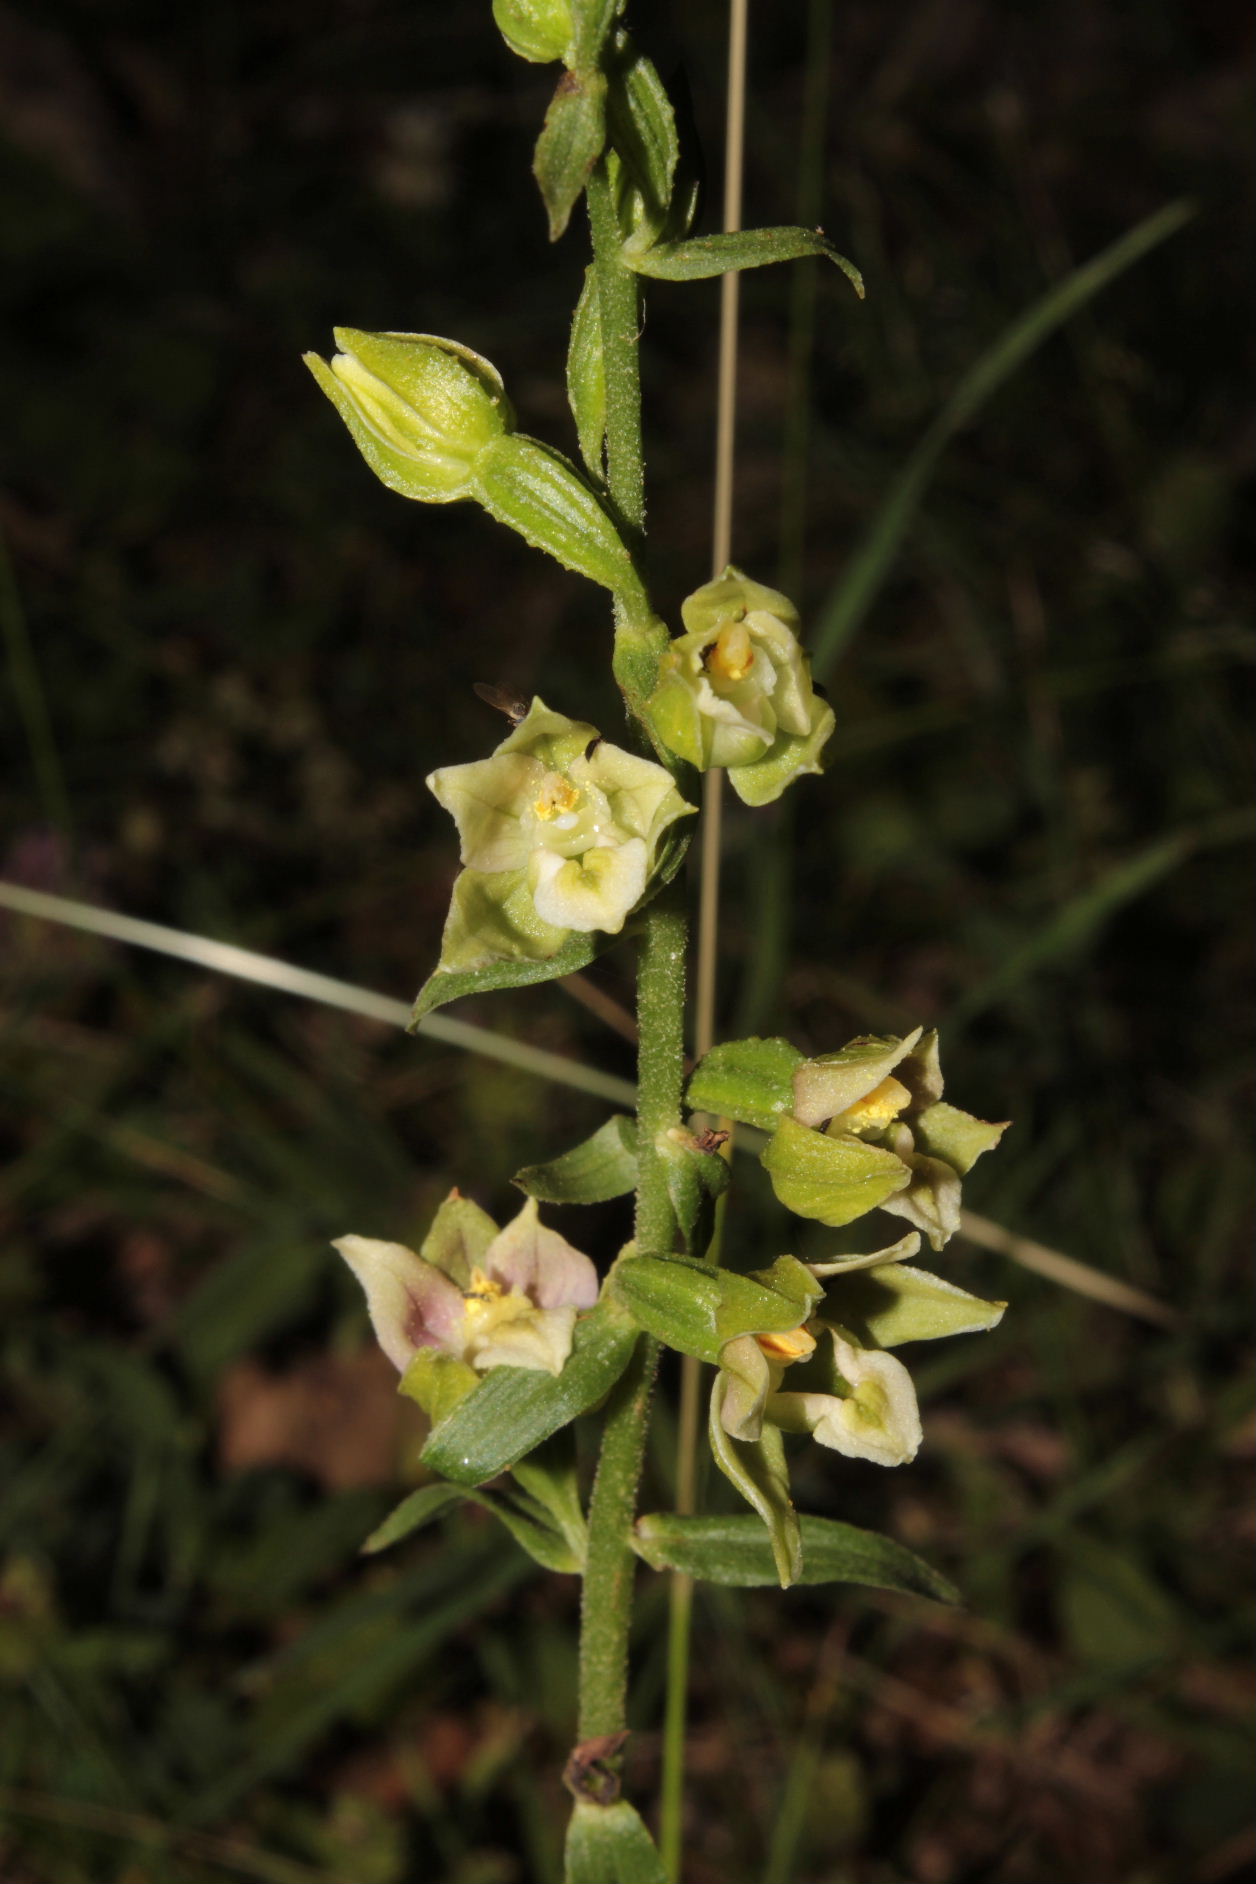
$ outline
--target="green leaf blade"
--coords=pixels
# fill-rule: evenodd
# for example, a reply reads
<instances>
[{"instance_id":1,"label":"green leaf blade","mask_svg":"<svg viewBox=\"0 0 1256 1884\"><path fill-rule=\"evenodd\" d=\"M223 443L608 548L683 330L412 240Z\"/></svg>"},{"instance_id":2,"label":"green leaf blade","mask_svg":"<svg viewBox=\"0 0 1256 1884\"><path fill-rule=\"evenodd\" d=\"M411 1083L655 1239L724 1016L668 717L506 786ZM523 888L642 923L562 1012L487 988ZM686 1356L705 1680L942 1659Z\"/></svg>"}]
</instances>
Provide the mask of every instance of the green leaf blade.
<instances>
[{"instance_id":1,"label":"green leaf blade","mask_svg":"<svg viewBox=\"0 0 1256 1884\"><path fill-rule=\"evenodd\" d=\"M681 1571L696 1578L732 1587L773 1585L778 1579L770 1543L758 1520L741 1514L711 1517L681 1517L668 1512L640 1517L635 1528L635 1548L654 1569ZM806 1515L801 1517L802 1566L797 1581L803 1584L845 1582L922 1596L953 1605L961 1599L952 1584L917 1555L890 1538L834 1520Z\"/></svg>"},{"instance_id":2,"label":"green leaf blade","mask_svg":"<svg viewBox=\"0 0 1256 1884\"><path fill-rule=\"evenodd\" d=\"M798 227L780 227L724 233L657 245L638 255L626 250L624 260L635 272L657 279L681 281L709 278L726 273L816 256L827 257L847 275L861 299L865 295L861 273L821 232Z\"/></svg>"},{"instance_id":3,"label":"green leaf blade","mask_svg":"<svg viewBox=\"0 0 1256 1884\"><path fill-rule=\"evenodd\" d=\"M602 1399L626 1367L638 1337L638 1328L619 1303L606 1298L577 1322L572 1354L559 1376L514 1367L497 1367L486 1373L482 1385L433 1430L421 1456L425 1467L460 1485L473 1488L511 1468L516 1462Z\"/></svg>"},{"instance_id":4,"label":"green leaf blade","mask_svg":"<svg viewBox=\"0 0 1256 1884\"><path fill-rule=\"evenodd\" d=\"M564 1204L595 1204L630 1193L635 1189L637 1166L637 1135L635 1121L626 1115L616 1114L578 1145L553 1160L521 1168L511 1180L520 1190L541 1202Z\"/></svg>"}]
</instances>

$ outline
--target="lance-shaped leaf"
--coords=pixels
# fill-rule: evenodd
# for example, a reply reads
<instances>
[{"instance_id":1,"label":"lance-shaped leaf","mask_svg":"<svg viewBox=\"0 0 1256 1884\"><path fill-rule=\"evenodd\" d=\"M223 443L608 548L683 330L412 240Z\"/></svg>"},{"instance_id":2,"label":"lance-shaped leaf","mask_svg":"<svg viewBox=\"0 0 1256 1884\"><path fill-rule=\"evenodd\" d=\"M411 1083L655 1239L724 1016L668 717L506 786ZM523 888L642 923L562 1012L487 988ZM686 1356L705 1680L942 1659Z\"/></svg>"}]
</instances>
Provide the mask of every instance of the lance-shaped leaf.
<instances>
[{"instance_id":1,"label":"lance-shaped leaf","mask_svg":"<svg viewBox=\"0 0 1256 1884\"><path fill-rule=\"evenodd\" d=\"M639 610L649 611L645 595L627 549L602 502L567 458L535 440L513 432L488 442L475 461L473 493L492 515L568 568L631 600Z\"/></svg>"},{"instance_id":2,"label":"lance-shaped leaf","mask_svg":"<svg viewBox=\"0 0 1256 1884\"><path fill-rule=\"evenodd\" d=\"M935 1275L905 1265L894 1263L830 1279L823 1314L851 1332L863 1345L889 1349L910 1341L935 1339L962 1333L993 1329L1001 1319L1007 1304L984 1300Z\"/></svg>"},{"instance_id":3,"label":"lance-shaped leaf","mask_svg":"<svg viewBox=\"0 0 1256 1884\"><path fill-rule=\"evenodd\" d=\"M589 933L571 932L568 938L552 956L542 959L495 960L475 968L457 970L438 967L423 986L416 1000L408 1030L414 1031L425 1016L452 1001L465 996L498 990L531 986L550 979L558 979L583 969L614 939L595 930Z\"/></svg>"},{"instance_id":4,"label":"lance-shaped leaf","mask_svg":"<svg viewBox=\"0 0 1256 1884\"><path fill-rule=\"evenodd\" d=\"M655 1569L680 1571L697 1579L733 1587L750 1587L774 1584L779 1580L771 1544L758 1520L747 1515L684 1517L669 1513L652 1513L637 1519L633 1543L639 1555ZM833 1520L803 1514L800 1521L802 1560L797 1582L804 1584L843 1582L925 1596L944 1603L956 1603L960 1597L951 1583L915 1554L888 1537Z\"/></svg>"},{"instance_id":5,"label":"lance-shaped leaf","mask_svg":"<svg viewBox=\"0 0 1256 1884\"><path fill-rule=\"evenodd\" d=\"M596 273L591 265L585 272L584 282L573 318L567 360L567 389L569 403L576 426L582 459L594 478L601 481L604 475L603 448L606 428L607 392Z\"/></svg>"},{"instance_id":6,"label":"lance-shaped leaf","mask_svg":"<svg viewBox=\"0 0 1256 1884\"><path fill-rule=\"evenodd\" d=\"M804 1266L786 1255L757 1279L693 1259L638 1255L618 1263L613 1273L612 1291L629 1307L639 1323L667 1345L715 1365L725 1344L743 1334L788 1333L803 1323L824 1291Z\"/></svg>"},{"instance_id":7,"label":"lance-shaped leaf","mask_svg":"<svg viewBox=\"0 0 1256 1884\"><path fill-rule=\"evenodd\" d=\"M496 1367L484 1377L483 1384L434 1429L422 1454L424 1465L456 1483L474 1487L498 1475L602 1399L626 1367L638 1335L637 1325L621 1305L605 1298L576 1324L572 1353L558 1376L506 1366Z\"/></svg>"},{"instance_id":8,"label":"lance-shaped leaf","mask_svg":"<svg viewBox=\"0 0 1256 1884\"><path fill-rule=\"evenodd\" d=\"M454 1503L471 1502L498 1519L533 1560L559 1573L578 1574L583 1566L583 1555L538 1506L533 1508L531 1500L482 1493L442 1481L411 1493L368 1538L363 1546L364 1554L376 1554L425 1527Z\"/></svg>"},{"instance_id":9,"label":"lance-shaped leaf","mask_svg":"<svg viewBox=\"0 0 1256 1884\"><path fill-rule=\"evenodd\" d=\"M563 235L573 210L604 147L606 135L606 79L595 67L576 71L566 71L558 83L534 152L533 170L547 213L551 242Z\"/></svg>"},{"instance_id":10,"label":"lance-shaped leaf","mask_svg":"<svg viewBox=\"0 0 1256 1884\"><path fill-rule=\"evenodd\" d=\"M603 1805L581 1798L575 1803L566 1838L564 1884L669 1884L662 1860L643 1822L632 1806L622 1799Z\"/></svg>"},{"instance_id":11,"label":"lance-shaped leaf","mask_svg":"<svg viewBox=\"0 0 1256 1884\"><path fill-rule=\"evenodd\" d=\"M771 1131L793 1104L793 1076L805 1057L788 1041L779 1037L765 1038L753 1037L716 1046L703 1058L690 1078L687 1093L690 1108Z\"/></svg>"},{"instance_id":12,"label":"lance-shaped leaf","mask_svg":"<svg viewBox=\"0 0 1256 1884\"><path fill-rule=\"evenodd\" d=\"M781 1119L760 1160L768 1171L778 1199L795 1214L838 1227L856 1219L906 1188L912 1178L908 1167L893 1153L850 1136L834 1137L808 1128L786 1113Z\"/></svg>"},{"instance_id":13,"label":"lance-shaped leaf","mask_svg":"<svg viewBox=\"0 0 1256 1884\"><path fill-rule=\"evenodd\" d=\"M631 1193L635 1189L637 1169L637 1133L634 1119L617 1113L600 1126L589 1138L553 1160L522 1168L511 1181L528 1195L542 1201L564 1204L593 1204Z\"/></svg>"},{"instance_id":14,"label":"lance-shaped leaf","mask_svg":"<svg viewBox=\"0 0 1256 1884\"><path fill-rule=\"evenodd\" d=\"M626 250L623 260L637 272L654 278L679 281L708 278L730 272L814 256L826 256L847 275L861 299L864 293L861 272L818 231L797 227L780 227L710 235L669 243L659 243L639 255Z\"/></svg>"},{"instance_id":15,"label":"lance-shaped leaf","mask_svg":"<svg viewBox=\"0 0 1256 1884\"><path fill-rule=\"evenodd\" d=\"M799 1520L790 1495L789 1478L782 1435L776 1427L765 1424L758 1440L738 1441L726 1431L722 1420L723 1400L729 1388L729 1376L721 1369L713 1383L708 1430L713 1455L722 1473L758 1515L766 1529L777 1579L784 1589L800 1578L803 1560Z\"/></svg>"}]
</instances>

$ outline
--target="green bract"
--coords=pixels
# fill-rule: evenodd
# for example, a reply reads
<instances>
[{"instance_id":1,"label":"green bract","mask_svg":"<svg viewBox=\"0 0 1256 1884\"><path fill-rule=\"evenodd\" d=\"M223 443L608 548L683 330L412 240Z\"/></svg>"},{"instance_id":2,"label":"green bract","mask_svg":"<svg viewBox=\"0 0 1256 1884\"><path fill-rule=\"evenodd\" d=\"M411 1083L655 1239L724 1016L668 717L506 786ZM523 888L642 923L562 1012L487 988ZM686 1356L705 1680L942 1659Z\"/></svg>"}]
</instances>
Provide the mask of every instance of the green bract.
<instances>
[{"instance_id":1,"label":"green bract","mask_svg":"<svg viewBox=\"0 0 1256 1884\"><path fill-rule=\"evenodd\" d=\"M647 716L662 743L699 769L726 768L733 788L748 805L773 802L797 775L821 771L819 754L834 728L833 710L813 691L807 659L797 639L798 615L785 595L754 582L730 565L719 579L694 592L681 606L686 632L672 642L661 664L659 683L647 707Z\"/></svg>"},{"instance_id":2,"label":"green bract","mask_svg":"<svg viewBox=\"0 0 1256 1884\"><path fill-rule=\"evenodd\" d=\"M333 330L339 350L328 363L312 352L303 358L344 421L369 466L388 487L421 502L449 502L474 495L472 470L485 445L513 427L513 413L496 369L481 356L456 342L427 335L390 333L372 334L349 328Z\"/></svg>"},{"instance_id":3,"label":"green bract","mask_svg":"<svg viewBox=\"0 0 1256 1884\"><path fill-rule=\"evenodd\" d=\"M511 959L543 960L557 954L572 933L619 933L628 915L647 895L663 835L676 820L691 813L664 767L603 741L591 725L566 718L535 698L527 716L487 760L441 769L430 776L427 784L458 825L464 869L457 881L437 972L460 972Z\"/></svg>"}]
</instances>

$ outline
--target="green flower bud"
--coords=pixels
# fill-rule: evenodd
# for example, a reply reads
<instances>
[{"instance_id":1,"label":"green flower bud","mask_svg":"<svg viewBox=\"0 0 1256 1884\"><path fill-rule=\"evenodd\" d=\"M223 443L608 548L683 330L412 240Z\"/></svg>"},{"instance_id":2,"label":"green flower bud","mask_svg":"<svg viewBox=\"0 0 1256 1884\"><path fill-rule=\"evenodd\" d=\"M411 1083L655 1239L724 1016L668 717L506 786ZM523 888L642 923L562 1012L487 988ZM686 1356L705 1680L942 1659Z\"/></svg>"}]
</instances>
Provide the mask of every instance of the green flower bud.
<instances>
[{"instance_id":1,"label":"green flower bud","mask_svg":"<svg viewBox=\"0 0 1256 1884\"><path fill-rule=\"evenodd\" d=\"M754 582L730 565L722 577L693 593L681 607L686 632L673 641L661 664L659 684L646 709L652 726L665 745L699 769L728 768L731 785L745 803L758 805L774 801L797 775L820 772L819 754L834 728L834 713L813 690L807 659L797 639L798 615L785 595Z\"/></svg>"},{"instance_id":2,"label":"green flower bud","mask_svg":"<svg viewBox=\"0 0 1256 1884\"><path fill-rule=\"evenodd\" d=\"M492 0L494 21L510 49L523 59L537 63L548 63L560 60L569 64L574 51L574 27L569 0Z\"/></svg>"},{"instance_id":3,"label":"green flower bud","mask_svg":"<svg viewBox=\"0 0 1256 1884\"><path fill-rule=\"evenodd\" d=\"M423 502L449 502L475 495L473 472L485 447L512 428L514 415L495 367L475 352L450 340L415 334L370 334L345 327L333 330L339 350L328 363L312 353L304 356L307 365L340 414L367 463L384 484L403 495Z\"/></svg>"},{"instance_id":4,"label":"green flower bud","mask_svg":"<svg viewBox=\"0 0 1256 1884\"><path fill-rule=\"evenodd\" d=\"M647 892L665 833L676 820L691 813L665 768L602 740L593 726L558 715L536 698L526 718L486 760L440 769L426 783L458 825L464 869L458 880L442 947L441 970L464 971L502 960L550 958L573 933L617 932Z\"/></svg>"}]
</instances>

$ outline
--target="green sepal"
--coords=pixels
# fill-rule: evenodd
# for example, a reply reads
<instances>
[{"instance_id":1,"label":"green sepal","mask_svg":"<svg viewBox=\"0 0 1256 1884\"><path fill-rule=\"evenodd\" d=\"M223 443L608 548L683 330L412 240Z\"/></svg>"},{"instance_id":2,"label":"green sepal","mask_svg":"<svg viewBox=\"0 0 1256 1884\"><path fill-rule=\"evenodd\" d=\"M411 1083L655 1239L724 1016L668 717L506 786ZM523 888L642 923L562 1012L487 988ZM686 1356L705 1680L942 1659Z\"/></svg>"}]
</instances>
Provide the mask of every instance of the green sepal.
<instances>
[{"instance_id":1,"label":"green sepal","mask_svg":"<svg viewBox=\"0 0 1256 1884\"><path fill-rule=\"evenodd\" d=\"M587 1550L587 1525L580 1496L574 1430L567 1426L514 1465L513 1476L522 1493L542 1509L547 1521L565 1540L578 1564L583 1567Z\"/></svg>"},{"instance_id":2,"label":"green sepal","mask_svg":"<svg viewBox=\"0 0 1256 1884\"><path fill-rule=\"evenodd\" d=\"M860 271L819 232L799 227L780 227L719 234L659 244L637 255L626 249L623 261L636 272L654 278L678 281L702 279L750 268L814 256L824 256L834 262L851 281L862 300L865 291Z\"/></svg>"},{"instance_id":3,"label":"green sepal","mask_svg":"<svg viewBox=\"0 0 1256 1884\"><path fill-rule=\"evenodd\" d=\"M604 475L604 441L606 428L607 394L596 272L591 265L587 269L573 318L567 360L567 384L568 400L576 426L582 459L593 477L601 481Z\"/></svg>"},{"instance_id":4,"label":"green sepal","mask_svg":"<svg viewBox=\"0 0 1256 1884\"><path fill-rule=\"evenodd\" d=\"M805 1057L786 1039L752 1037L715 1046L699 1063L690 1078L687 1091L688 1105L693 1109L772 1131L793 1103L793 1075Z\"/></svg>"},{"instance_id":5,"label":"green sepal","mask_svg":"<svg viewBox=\"0 0 1256 1884\"><path fill-rule=\"evenodd\" d=\"M638 1518L632 1542L638 1554L656 1570L677 1570L697 1579L732 1587L751 1587L775 1584L778 1578L771 1546L759 1522L746 1515L688 1517L658 1512ZM803 1514L800 1523L803 1564L795 1580L802 1584L842 1582L925 1596L950 1605L961 1600L953 1585L917 1555L888 1537L833 1520Z\"/></svg>"},{"instance_id":6,"label":"green sepal","mask_svg":"<svg viewBox=\"0 0 1256 1884\"><path fill-rule=\"evenodd\" d=\"M789 1477L782 1434L777 1427L765 1423L758 1441L735 1441L725 1430L719 1416L729 1379L722 1371L717 1374L712 1389L708 1427L710 1443L717 1467L758 1515L765 1527L777 1581L785 1589L798 1580L804 1566L799 1518L790 1496Z\"/></svg>"},{"instance_id":7,"label":"green sepal","mask_svg":"<svg viewBox=\"0 0 1256 1884\"><path fill-rule=\"evenodd\" d=\"M434 1425L445 1419L479 1386L483 1377L465 1361L435 1346L419 1348L408 1365L398 1384L398 1392L416 1402Z\"/></svg>"},{"instance_id":8,"label":"green sepal","mask_svg":"<svg viewBox=\"0 0 1256 1884\"><path fill-rule=\"evenodd\" d=\"M532 168L546 209L551 242L563 235L573 210L606 143L606 78L595 66L576 71L566 70L556 86L534 153Z\"/></svg>"},{"instance_id":9,"label":"green sepal","mask_svg":"<svg viewBox=\"0 0 1256 1884\"><path fill-rule=\"evenodd\" d=\"M362 1547L364 1554L376 1554L426 1526L456 1502L470 1502L495 1515L532 1559L548 1569L564 1573L580 1573L584 1558L549 1520L544 1510L533 1512L523 1500L479 1492L446 1482L439 1482L410 1493L368 1538Z\"/></svg>"},{"instance_id":10,"label":"green sepal","mask_svg":"<svg viewBox=\"0 0 1256 1884\"><path fill-rule=\"evenodd\" d=\"M741 801L754 809L776 801L794 780L805 775L819 775L823 769L820 755L835 728L835 717L832 708L818 695L811 701L811 726L806 734L795 734L779 731L767 752L758 760L728 767L728 782Z\"/></svg>"},{"instance_id":11,"label":"green sepal","mask_svg":"<svg viewBox=\"0 0 1256 1884\"><path fill-rule=\"evenodd\" d=\"M806 1126L816 1126L843 1113L880 1085L914 1050L923 1032L919 1027L905 1036L860 1036L833 1053L809 1058L794 1079L794 1115Z\"/></svg>"},{"instance_id":12,"label":"green sepal","mask_svg":"<svg viewBox=\"0 0 1256 1884\"><path fill-rule=\"evenodd\" d=\"M824 1289L793 1257L785 1257L755 1278L690 1258L635 1255L616 1264L609 1287L625 1303L642 1327L672 1348L717 1365L723 1345L741 1335L792 1331L805 1320Z\"/></svg>"},{"instance_id":13,"label":"green sepal","mask_svg":"<svg viewBox=\"0 0 1256 1884\"><path fill-rule=\"evenodd\" d=\"M1008 1122L994 1123L986 1122L943 1101L928 1106L911 1120L911 1128L917 1144L923 1152L950 1165L962 1176L966 1175L980 1156L997 1145L1008 1126Z\"/></svg>"},{"instance_id":14,"label":"green sepal","mask_svg":"<svg viewBox=\"0 0 1256 1884\"><path fill-rule=\"evenodd\" d=\"M669 1884L662 1859L642 1819L628 1802L621 1799L604 1806L591 1800L579 1799L575 1804L566 1837L564 1884Z\"/></svg>"},{"instance_id":15,"label":"green sepal","mask_svg":"<svg viewBox=\"0 0 1256 1884\"><path fill-rule=\"evenodd\" d=\"M850 1223L908 1186L912 1173L898 1156L849 1135L831 1136L804 1126L789 1114L783 1115L761 1157L778 1199L795 1214L837 1227Z\"/></svg>"},{"instance_id":16,"label":"green sepal","mask_svg":"<svg viewBox=\"0 0 1256 1884\"><path fill-rule=\"evenodd\" d=\"M713 1225L712 1212L715 1200L727 1190L731 1174L728 1162L717 1153L702 1150L691 1134L679 1130L674 1134L665 1134L658 1144L664 1161L668 1191L686 1249L693 1255L699 1255L709 1242Z\"/></svg>"},{"instance_id":17,"label":"green sepal","mask_svg":"<svg viewBox=\"0 0 1256 1884\"><path fill-rule=\"evenodd\" d=\"M464 1293L470 1289L472 1269L480 1264L485 1253L498 1234L498 1227L492 1218L472 1200L454 1191L443 1200L419 1249L420 1256L448 1276Z\"/></svg>"},{"instance_id":18,"label":"green sepal","mask_svg":"<svg viewBox=\"0 0 1256 1884\"><path fill-rule=\"evenodd\" d=\"M544 1202L564 1204L596 1204L634 1191L637 1174L637 1132L635 1119L618 1113L603 1123L590 1137L550 1162L523 1167L511 1181L528 1195Z\"/></svg>"},{"instance_id":19,"label":"green sepal","mask_svg":"<svg viewBox=\"0 0 1256 1884\"><path fill-rule=\"evenodd\" d=\"M557 1377L536 1370L499 1366L484 1375L480 1387L433 1431L421 1456L426 1467L461 1485L475 1487L516 1465L517 1461L602 1399L628 1364L638 1335L636 1324L620 1304L606 1298L576 1322L572 1354Z\"/></svg>"},{"instance_id":20,"label":"green sepal","mask_svg":"<svg viewBox=\"0 0 1256 1884\"><path fill-rule=\"evenodd\" d=\"M830 1279L822 1314L851 1333L862 1347L889 1349L910 1341L937 1339L963 1333L990 1330L1000 1322L1007 1304L981 1299L941 1278L903 1264L891 1263Z\"/></svg>"},{"instance_id":21,"label":"green sepal","mask_svg":"<svg viewBox=\"0 0 1256 1884\"><path fill-rule=\"evenodd\" d=\"M563 565L644 607L644 593L627 549L607 510L575 466L558 452L526 436L510 432L489 443L479 454L474 467L474 495L495 518L512 528L531 544L547 552Z\"/></svg>"},{"instance_id":22,"label":"green sepal","mask_svg":"<svg viewBox=\"0 0 1256 1884\"><path fill-rule=\"evenodd\" d=\"M459 971L442 969L439 965L420 990L408 1026L413 1032L425 1016L454 1000L472 994L530 986L577 972L585 967L615 938L597 931L589 932L569 932L567 941L552 955L544 959L498 959L477 968Z\"/></svg>"}]
</instances>

